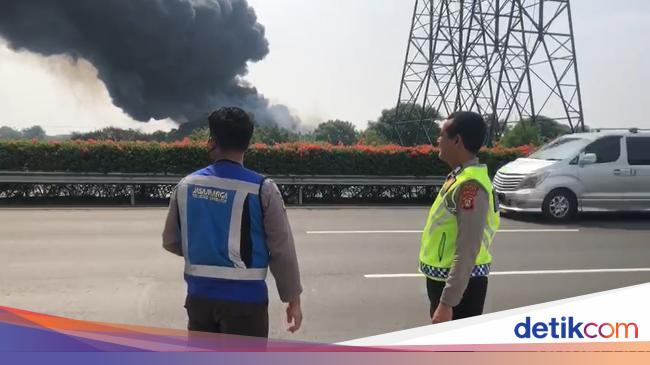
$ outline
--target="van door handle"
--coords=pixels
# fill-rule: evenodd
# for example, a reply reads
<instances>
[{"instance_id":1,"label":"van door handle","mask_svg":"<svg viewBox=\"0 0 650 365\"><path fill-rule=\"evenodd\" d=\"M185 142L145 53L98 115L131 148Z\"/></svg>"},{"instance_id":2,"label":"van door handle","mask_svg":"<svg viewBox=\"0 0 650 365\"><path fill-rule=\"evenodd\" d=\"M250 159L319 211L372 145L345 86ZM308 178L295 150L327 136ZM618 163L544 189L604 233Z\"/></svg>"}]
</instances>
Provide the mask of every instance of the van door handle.
<instances>
[{"instance_id":1,"label":"van door handle","mask_svg":"<svg viewBox=\"0 0 650 365\"><path fill-rule=\"evenodd\" d=\"M629 169L615 169L614 171L614 175L619 176L632 176L633 174L633 170Z\"/></svg>"}]
</instances>

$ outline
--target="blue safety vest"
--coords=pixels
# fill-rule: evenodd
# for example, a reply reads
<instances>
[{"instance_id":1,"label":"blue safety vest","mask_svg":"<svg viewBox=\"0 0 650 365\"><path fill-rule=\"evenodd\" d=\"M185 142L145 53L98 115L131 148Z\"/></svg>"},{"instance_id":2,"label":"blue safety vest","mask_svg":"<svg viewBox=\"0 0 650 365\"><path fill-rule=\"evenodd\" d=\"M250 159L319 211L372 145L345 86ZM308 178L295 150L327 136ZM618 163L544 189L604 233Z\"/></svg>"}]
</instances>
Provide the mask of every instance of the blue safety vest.
<instances>
[{"instance_id":1,"label":"blue safety vest","mask_svg":"<svg viewBox=\"0 0 650 365\"><path fill-rule=\"evenodd\" d=\"M183 249L185 260L185 278L190 296L209 299L254 303L263 303L268 301L268 291L265 280L268 268L269 256L263 223L263 214L260 194L265 178L261 175L245 168L239 164L231 161L223 160L187 176L178 186L177 192Z\"/></svg>"}]
</instances>

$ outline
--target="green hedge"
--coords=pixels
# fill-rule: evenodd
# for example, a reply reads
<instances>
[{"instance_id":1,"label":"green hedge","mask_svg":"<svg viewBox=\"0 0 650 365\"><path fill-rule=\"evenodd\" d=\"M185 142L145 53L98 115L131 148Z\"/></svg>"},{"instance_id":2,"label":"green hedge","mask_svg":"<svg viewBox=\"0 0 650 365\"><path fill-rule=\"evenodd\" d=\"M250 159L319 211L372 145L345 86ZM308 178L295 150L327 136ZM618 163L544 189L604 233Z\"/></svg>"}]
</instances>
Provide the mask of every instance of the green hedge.
<instances>
[{"instance_id":1,"label":"green hedge","mask_svg":"<svg viewBox=\"0 0 650 365\"><path fill-rule=\"evenodd\" d=\"M54 142L19 141L0 142L0 170L9 171L54 172L142 173L187 174L209 164L205 144L185 141L174 143L160 143L96 141ZM269 175L373 175L377 176L400 175L426 176L431 175L445 175L449 170L437 157L437 149L427 146L407 148L395 146L366 146L362 145L347 147L317 144L296 143L271 146L254 144L246 156L246 166ZM502 165L519 157L527 155L530 151L527 146L514 149L495 148L482 150L480 159L488 165L493 173Z\"/></svg>"}]
</instances>

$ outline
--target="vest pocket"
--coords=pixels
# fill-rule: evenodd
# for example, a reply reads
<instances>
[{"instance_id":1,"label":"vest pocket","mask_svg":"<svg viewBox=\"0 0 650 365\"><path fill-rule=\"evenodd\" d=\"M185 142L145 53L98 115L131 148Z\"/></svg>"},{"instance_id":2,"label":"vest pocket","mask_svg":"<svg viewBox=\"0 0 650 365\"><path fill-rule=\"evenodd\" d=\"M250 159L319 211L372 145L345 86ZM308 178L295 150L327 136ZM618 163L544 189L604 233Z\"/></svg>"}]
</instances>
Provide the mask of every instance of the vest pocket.
<instances>
[{"instance_id":1,"label":"vest pocket","mask_svg":"<svg viewBox=\"0 0 650 365\"><path fill-rule=\"evenodd\" d=\"M438 249L438 254L439 262L442 262L444 255L447 238L447 236L446 232L443 232L440 243L439 242Z\"/></svg>"}]
</instances>

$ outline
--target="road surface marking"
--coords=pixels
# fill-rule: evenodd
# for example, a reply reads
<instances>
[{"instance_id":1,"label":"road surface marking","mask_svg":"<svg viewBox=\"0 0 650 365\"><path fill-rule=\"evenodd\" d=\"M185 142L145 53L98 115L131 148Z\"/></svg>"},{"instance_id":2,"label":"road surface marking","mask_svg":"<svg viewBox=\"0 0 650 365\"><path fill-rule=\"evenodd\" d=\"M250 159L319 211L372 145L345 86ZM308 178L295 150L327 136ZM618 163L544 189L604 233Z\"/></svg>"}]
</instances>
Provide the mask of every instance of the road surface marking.
<instances>
[{"instance_id":1,"label":"road surface marking","mask_svg":"<svg viewBox=\"0 0 650 365\"><path fill-rule=\"evenodd\" d=\"M572 274L590 274L613 273L635 273L650 272L650 268L631 268L629 269L604 269L582 270L551 270L529 271L515 271L493 272L489 276L515 276L538 275L549 275ZM424 276L416 273L414 274L382 274L364 275L365 278L370 279L393 278L419 278Z\"/></svg>"},{"instance_id":2,"label":"road surface marking","mask_svg":"<svg viewBox=\"0 0 650 365\"><path fill-rule=\"evenodd\" d=\"M343 235L350 234L348 235L361 234L421 234L423 230L352 230L348 231L307 231L306 233L310 235ZM512 229L510 230L499 230L498 233L579 233L580 229Z\"/></svg>"}]
</instances>

